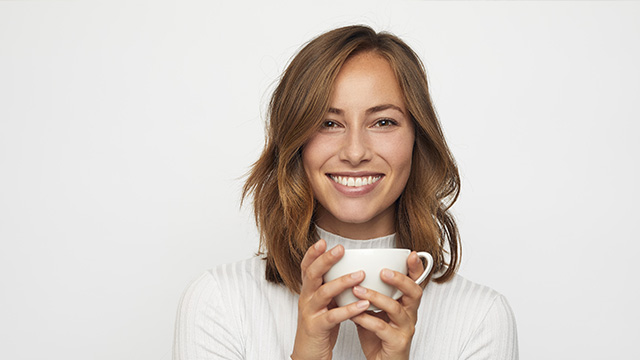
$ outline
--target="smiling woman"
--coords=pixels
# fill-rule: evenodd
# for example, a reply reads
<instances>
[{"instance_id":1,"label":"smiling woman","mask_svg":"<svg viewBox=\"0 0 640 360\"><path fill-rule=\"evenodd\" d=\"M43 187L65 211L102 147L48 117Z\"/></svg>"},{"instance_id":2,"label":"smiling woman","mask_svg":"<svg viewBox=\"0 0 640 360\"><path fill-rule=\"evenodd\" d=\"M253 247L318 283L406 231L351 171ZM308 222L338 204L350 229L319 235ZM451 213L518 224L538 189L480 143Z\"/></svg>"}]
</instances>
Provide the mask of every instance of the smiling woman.
<instances>
[{"instance_id":1,"label":"smiling woman","mask_svg":"<svg viewBox=\"0 0 640 360\"><path fill-rule=\"evenodd\" d=\"M309 139L302 152L303 164L315 198L318 202L315 220L317 226L339 235L355 239L369 239L384 236L395 232L395 202L403 191L410 173L414 137L414 126L406 111L402 93L391 66L384 58L374 52L364 52L347 60L336 77L327 117L320 130Z\"/></svg>"},{"instance_id":2,"label":"smiling woman","mask_svg":"<svg viewBox=\"0 0 640 360\"><path fill-rule=\"evenodd\" d=\"M252 196L256 221L261 235L261 256L237 263L219 266L205 273L187 289L177 317L174 359L321 359L518 359L515 320L504 296L456 275L460 254L457 226L449 212L459 193L459 173L445 141L429 95L424 67L414 52L400 39L388 33L377 33L365 26L350 26L327 32L306 44L288 66L270 101L266 144L260 159L254 164L244 188L244 197ZM379 274L357 271L324 283L323 276L345 255L345 248L396 248L412 249L406 261L406 272L383 269ZM399 300L360 285L366 277L377 277L403 294ZM415 252L419 251L431 253L435 275L421 284L416 283L425 268ZM339 307L333 298L347 290L360 300Z\"/></svg>"}]
</instances>

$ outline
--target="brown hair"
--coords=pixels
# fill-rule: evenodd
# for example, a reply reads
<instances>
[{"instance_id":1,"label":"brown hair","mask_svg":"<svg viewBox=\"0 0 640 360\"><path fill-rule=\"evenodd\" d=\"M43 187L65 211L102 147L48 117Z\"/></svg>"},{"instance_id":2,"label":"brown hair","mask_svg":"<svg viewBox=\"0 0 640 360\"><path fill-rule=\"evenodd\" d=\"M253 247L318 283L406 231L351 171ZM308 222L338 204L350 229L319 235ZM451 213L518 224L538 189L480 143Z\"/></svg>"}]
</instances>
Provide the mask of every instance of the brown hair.
<instances>
[{"instance_id":1,"label":"brown hair","mask_svg":"<svg viewBox=\"0 0 640 360\"><path fill-rule=\"evenodd\" d=\"M406 187L396 203L396 216L397 246L431 253L434 258L434 271L446 270L435 281L444 282L450 279L456 271L460 260L460 242L456 224L449 210L459 195L460 179L455 162L446 143L429 95L426 74L422 62L409 46L397 37L385 32L377 33L367 26L356 25L339 28L320 35L306 44L290 62L273 94L268 108L266 142L259 160L253 165L243 189L243 200L249 195L253 195L254 215L260 234L260 249L266 256L266 280L276 283L283 283L294 292L299 292L301 283L300 263L306 251L316 240L314 220L315 200L303 167L301 150L305 143L319 128L329 108L329 101L334 81L345 60L357 53L371 50L384 57L391 64L404 95L406 106L415 126L416 138L413 151L412 168ZM447 244L450 259L445 258Z\"/></svg>"}]
</instances>

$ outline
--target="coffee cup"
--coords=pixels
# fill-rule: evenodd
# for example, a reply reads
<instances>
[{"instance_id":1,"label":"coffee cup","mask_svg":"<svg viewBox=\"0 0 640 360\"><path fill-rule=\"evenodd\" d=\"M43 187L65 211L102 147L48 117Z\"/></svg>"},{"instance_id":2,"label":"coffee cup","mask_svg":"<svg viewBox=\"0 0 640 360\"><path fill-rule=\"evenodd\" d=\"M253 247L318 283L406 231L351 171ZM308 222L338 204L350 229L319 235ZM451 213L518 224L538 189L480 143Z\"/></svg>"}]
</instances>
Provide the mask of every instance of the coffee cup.
<instances>
[{"instance_id":1,"label":"coffee cup","mask_svg":"<svg viewBox=\"0 0 640 360\"><path fill-rule=\"evenodd\" d=\"M329 270L324 276L324 281L328 282L345 275L362 270L365 272L365 279L361 282L359 286L376 291L397 300L403 295L401 291L390 285L384 283L380 277L381 270L384 268L396 271L404 274L408 274L407 263L407 259L411 252L409 249L385 248L375 248L373 249L346 249L342 258L334 265ZM344 306L359 301L350 288L337 295L335 299L338 306ZM417 252L418 256L427 262L425 270L415 282L418 284L425 280L429 274L433 266L433 258L428 252ZM377 307L371 305L367 310L380 311Z\"/></svg>"}]
</instances>

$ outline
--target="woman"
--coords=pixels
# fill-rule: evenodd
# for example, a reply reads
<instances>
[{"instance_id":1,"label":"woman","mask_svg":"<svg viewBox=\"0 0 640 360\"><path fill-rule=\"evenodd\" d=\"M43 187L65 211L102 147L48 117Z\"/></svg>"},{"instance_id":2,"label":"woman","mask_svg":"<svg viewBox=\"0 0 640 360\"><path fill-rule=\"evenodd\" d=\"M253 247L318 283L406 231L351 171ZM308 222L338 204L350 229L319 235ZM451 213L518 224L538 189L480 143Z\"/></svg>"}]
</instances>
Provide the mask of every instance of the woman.
<instances>
[{"instance_id":1,"label":"woman","mask_svg":"<svg viewBox=\"0 0 640 360\"><path fill-rule=\"evenodd\" d=\"M270 102L267 141L260 159L255 163L244 188L244 197L252 195L256 221L261 235L262 256L209 270L193 283L185 293L176 324L174 359L417 359L518 359L515 321L506 300L500 294L455 275L461 257L456 224L448 211L459 193L459 176L430 100L424 68L415 53L397 37L362 26L350 26L327 32L308 43L289 64ZM414 249L408 259L409 275L383 270L380 275L383 281L400 289L404 294L398 301L359 286L365 275L360 271L323 284L322 276L344 255L344 248L393 247ZM433 255L435 275L421 286L414 283L424 267L414 251L427 251ZM350 289L361 301L338 308L332 300L337 294ZM366 312L369 305L376 305L382 312Z\"/></svg>"}]
</instances>

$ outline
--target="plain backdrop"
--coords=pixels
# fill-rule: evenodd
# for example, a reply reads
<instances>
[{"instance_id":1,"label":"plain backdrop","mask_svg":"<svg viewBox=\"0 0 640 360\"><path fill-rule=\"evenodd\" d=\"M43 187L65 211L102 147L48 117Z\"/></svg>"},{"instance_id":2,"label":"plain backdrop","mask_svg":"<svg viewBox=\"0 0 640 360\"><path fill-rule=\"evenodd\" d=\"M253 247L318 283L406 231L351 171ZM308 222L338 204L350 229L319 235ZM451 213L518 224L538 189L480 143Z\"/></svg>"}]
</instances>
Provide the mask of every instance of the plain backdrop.
<instances>
[{"instance_id":1,"label":"plain backdrop","mask_svg":"<svg viewBox=\"0 0 640 360\"><path fill-rule=\"evenodd\" d=\"M243 177L263 146L264 111L272 88L291 57L308 39L338 26L361 23L399 35L424 59L434 102L462 176L462 193L453 209L463 238L462 275L505 294L517 317L521 359L640 359L640 289L638 285L640 149L640 2L606 2L254 1L162 1L0 1L0 359L170 360L176 310L181 294L190 281L212 266L251 257L259 248L249 206L239 207Z\"/></svg>"}]
</instances>

